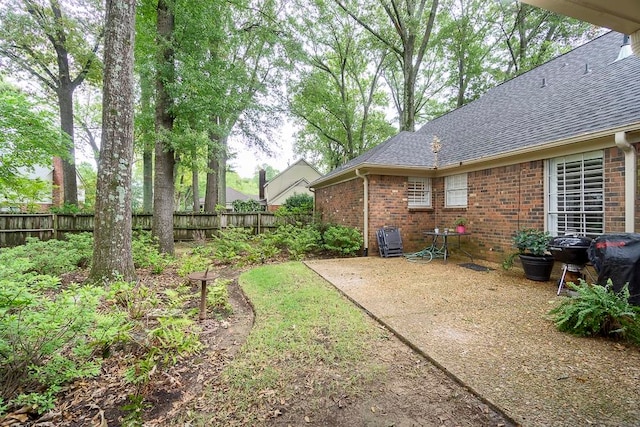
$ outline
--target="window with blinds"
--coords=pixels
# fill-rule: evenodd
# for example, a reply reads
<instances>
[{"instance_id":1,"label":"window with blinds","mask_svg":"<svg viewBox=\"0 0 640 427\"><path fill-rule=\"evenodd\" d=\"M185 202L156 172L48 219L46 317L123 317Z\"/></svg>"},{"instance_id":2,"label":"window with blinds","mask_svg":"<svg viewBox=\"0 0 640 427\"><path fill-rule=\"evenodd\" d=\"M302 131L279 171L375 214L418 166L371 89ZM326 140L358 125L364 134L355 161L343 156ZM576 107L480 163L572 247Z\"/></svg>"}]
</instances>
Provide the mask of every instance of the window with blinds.
<instances>
[{"instance_id":1,"label":"window with blinds","mask_svg":"<svg viewBox=\"0 0 640 427\"><path fill-rule=\"evenodd\" d=\"M445 207L467 207L467 174L458 174L458 175L445 176Z\"/></svg>"},{"instance_id":2,"label":"window with blinds","mask_svg":"<svg viewBox=\"0 0 640 427\"><path fill-rule=\"evenodd\" d=\"M549 178L548 229L553 234L563 234L568 231L591 237L604 233L604 184L603 155L601 151L571 156L556 158L549 161Z\"/></svg>"},{"instance_id":3,"label":"window with blinds","mask_svg":"<svg viewBox=\"0 0 640 427\"><path fill-rule=\"evenodd\" d=\"M431 207L431 179L422 177L408 177L408 207Z\"/></svg>"}]
</instances>

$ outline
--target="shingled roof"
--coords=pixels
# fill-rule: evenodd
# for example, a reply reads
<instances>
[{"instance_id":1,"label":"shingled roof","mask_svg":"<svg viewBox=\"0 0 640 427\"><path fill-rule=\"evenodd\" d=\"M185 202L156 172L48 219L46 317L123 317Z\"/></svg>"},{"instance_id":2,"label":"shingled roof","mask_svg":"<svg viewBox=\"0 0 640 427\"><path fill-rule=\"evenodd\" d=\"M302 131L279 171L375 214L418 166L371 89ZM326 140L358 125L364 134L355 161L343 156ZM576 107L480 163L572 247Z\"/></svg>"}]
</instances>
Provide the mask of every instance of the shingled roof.
<instances>
[{"instance_id":1,"label":"shingled roof","mask_svg":"<svg viewBox=\"0 0 640 427\"><path fill-rule=\"evenodd\" d=\"M415 132L401 132L378 146L322 177L311 185L334 179L359 167L392 167L398 169L449 167L488 157L506 156L510 153L543 146L585 135L632 126L640 127L640 73L640 58L632 56L616 61L623 38L622 33L610 32L494 88L476 100L429 122ZM442 147L436 165L431 146L434 135L440 139Z\"/></svg>"}]
</instances>

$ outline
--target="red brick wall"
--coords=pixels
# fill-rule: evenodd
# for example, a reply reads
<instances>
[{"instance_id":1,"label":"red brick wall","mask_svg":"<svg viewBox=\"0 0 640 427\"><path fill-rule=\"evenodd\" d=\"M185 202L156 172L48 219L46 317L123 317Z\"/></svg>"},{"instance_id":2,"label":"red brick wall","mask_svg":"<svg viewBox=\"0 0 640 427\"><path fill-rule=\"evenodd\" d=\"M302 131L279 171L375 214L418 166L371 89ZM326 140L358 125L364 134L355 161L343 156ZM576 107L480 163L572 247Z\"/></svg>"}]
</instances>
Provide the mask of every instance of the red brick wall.
<instances>
[{"instance_id":1,"label":"red brick wall","mask_svg":"<svg viewBox=\"0 0 640 427\"><path fill-rule=\"evenodd\" d=\"M544 162L540 160L476 171L468 174L468 203L466 208L445 208L444 203L444 178L433 178L432 183L432 209L410 210L407 204L407 177L369 175L369 253L373 255L378 253L376 230L385 226L400 227L405 252L413 252L425 247L426 240L422 231L433 230L435 226L453 228L455 220L460 217L468 218L467 229L472 235L460 238L466 249L477 257L499 262L512 252L511 239L516 230L526 227L544 228ZM363 180L359 178L351 181L316 190L316 208L323 220L363 228ZM617 147L604 150L605 178L605 232L624 232L624 155ZM636 206L640 213L640 202L636 200Z\"/></svg>"},{"instance_id":2,"label":"red brick wall","mask_svg":"<svg viewBox=\"0 0 640 427\"><path fill-rule=\"evenodd\" d=\"M317 189L315 192L315 212L320 215L320 220L324 222L329 222L342 225L354 227L362 230L364 226L363 213L364 188L362 179L358 178L352 180L327 187Z\"/></svg>"},{"instance_id":3,"label":"red brick wall","mask_svg":"<svg viewBox=\"0 0 640 427\"><path fill-rule=\"evenodd\" d=\"M434 209L410 210L408 205L407 177L372 175L369 179L369 203L370 217L369 232L370 252L375 248L376 253L378 249L377 239L375 234L377 230L383 227L399 227L405 252L414 252L424 247L426 241L421 232L434 229Z\"/></svg>"}]
</instances>

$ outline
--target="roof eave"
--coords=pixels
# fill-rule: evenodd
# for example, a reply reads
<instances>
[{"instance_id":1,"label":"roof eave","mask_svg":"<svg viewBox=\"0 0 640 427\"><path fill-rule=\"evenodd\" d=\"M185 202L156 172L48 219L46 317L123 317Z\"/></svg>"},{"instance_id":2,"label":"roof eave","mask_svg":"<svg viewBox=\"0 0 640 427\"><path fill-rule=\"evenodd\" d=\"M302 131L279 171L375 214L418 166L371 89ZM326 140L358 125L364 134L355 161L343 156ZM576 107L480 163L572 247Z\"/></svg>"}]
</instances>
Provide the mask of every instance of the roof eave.
<instances>
[{"instance_id":1,"label":"roof eave","mask_svg":"<svg viewBox=\"0 0 640 427\"><path fill-rule=\"evenodd\" d=\"M370 175L375 174L379 175L418 176L434 177L485 169L489 167L499 167L528 161L532 161L593 150L601 149L615 146L614 135L619 132L628 132L632 138L640 138L640 121L632 124L566 138L481 158L437 167L390 165L363 163L349 167L340 173L325 179L321 178L312 182L309 187L315 189L351 180L357 178L356 169L362 175Z\"/></svg>"}]
</instances>

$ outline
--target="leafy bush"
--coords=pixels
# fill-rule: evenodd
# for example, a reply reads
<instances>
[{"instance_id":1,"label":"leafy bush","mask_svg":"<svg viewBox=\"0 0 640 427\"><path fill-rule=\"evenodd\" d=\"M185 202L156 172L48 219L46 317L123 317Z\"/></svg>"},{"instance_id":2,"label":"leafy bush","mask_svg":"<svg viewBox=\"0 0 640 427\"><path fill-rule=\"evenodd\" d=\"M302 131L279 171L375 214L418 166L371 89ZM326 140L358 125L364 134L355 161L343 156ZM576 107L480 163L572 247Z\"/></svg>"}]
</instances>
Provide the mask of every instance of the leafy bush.
<instances>
[{"instance_id":1,"label":"leafy bush","mask_svg":"<svg viewBox=\"0 0 640 427\"><path fill-rule=\"evenodd\" d=\"M234 212L246 213L251 212L257 212L264 211L264 206L260 204L257 200L250 199L246 200L235 200L231 203L233 208Z\"/></svg>"},{"instance_id":2,"label":"leafy bush","mask_svg":"<svg viewBox=\"0 0 640 427\"><path fill-rule=\"evenodd\" d=\"M212 243L215 249L213 256L214 259L223 263L228 264L239 261L245 256L249 255L254 249L250 243L252 237L251 230L238 227L230 227L222 230Z\"/></svg>"},{"instance_id":3,"label":"leafy bush","mask_svg":"<svg viewBox=\"0 0 640 427\"><path fill-rule=\"evenodd\" d=\"M314 206L314 201L313 197L307 194L300 194L296 193L285 200L285 202L281 207L286 210L290 213L297 214L312 214Z\"/></svg>"},{"instance_id":4,"label":"leafy bush","mask_svg":"<svg viewBox=\"0 0 640 427\"><path fill-rule=\"evenodd\" d=\"M75 379L98 375L102 361L93 356L94 343L98 337L102 337L102 343L119 333L113 332L123 328L122 318L113 317L108 322L97 311L100 300L104 293L102 287L70 285L65 289L59 289L58 279L52 276L25 272L23 260L17 259L12 263L4 265L0 272L0 358L0 391L3 402L11 406L26 404L35 405L35 409L41 413L52 408L54 396L62 385Z\"/></svg>"},{"instance_id":5,"label":"leafy bush","mask_svg":"<svg viewBox=\"0 0 640 427\"><path fill-rule=\"evenodd\" d=\"M312 196L305 194L295 194L287 199L284 204L275 211L275 215L283 221L289 223L301 225L309 222L310 218L313 213L314 203Z\"/></svg>"},{"instance_id":6,"label":"leafy bush","mask_svg":"<svg viewBox=\"0 0 640 427\"><path fill-rule=\"evenodd\" d=\"M9 263L16 259L22 259L28 261L30 264L29 270L43 274L58 275L75 270L80 267L87 267L92 259L93 245L93 238L90 233L68 234L65 240L53 240L42 241L36 238L27 238L26 244L16 247L3 249L0 253L0 263Z\"/></svg>"},{"instance_id":7,"label":"leafy bush","mask_svg":"<svg viewBox=\"0 0 640 427\"><path fill-rule=\"evenodd\" d=\"M629 304L629 295L628 285L624 286L620 292L616 293L613 289L610 279L606 286L592 285L580 280L579 286L569 283L569 287L577 292L577 296L563 300L558 306L549 312L558 330L581 336L593 336L598 335L607 337L622 338L640 344L640 308Z\"/></svg>"},{"instance_id":8,"label":"leafy bush","mask_svg":"<svg viewBox=\"0 0 640 427\"><path fill-rule=\"evenodd\" d=\"M290 259L300 259L306 254L310 253L319 249L322 241L320 232L312 225L298 226L291 224L286 224L278 227L274 232L267 234L264 238L267 243L288 251Z\"/></svg>"},{"instance_id":9,"label":"leafy bush","mask_svg":"<svg viewBox=\"0 0 640 427\"><path fill-rule=\"evenodd\" d=\"M226 279L216 279L212 285L208 287L207 300L207 307L212 308L215 312L220 313L231 314L233 310L229 300L228 285L233 281Z\"/></svg>"},{"instance_id":10,"label":"leafy bush","mask_svg":"<svg viewBox=\"0 0 640 427\"><path fill-rule=\"evenodd\" d=\"M136 268L149 268L153 273L160 274L173 260L166 254L161 254L159 251L159 246L156 238L148 231L137 231L133 234L132 245L132 253L134 264Z\"/></svg>"},{"instance_id":11,"label":"leafy bush","mask_svg":"<svg viewBox=\"0 0 640 427\"><path fill-rule=\"evenodd\" d=\"M363 237L360 231L352 227L334 225L328 227L323 234L323 248L331 252L341 255L355 255L363 247Z\"/></svg>"}]
</instances>

